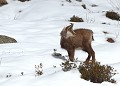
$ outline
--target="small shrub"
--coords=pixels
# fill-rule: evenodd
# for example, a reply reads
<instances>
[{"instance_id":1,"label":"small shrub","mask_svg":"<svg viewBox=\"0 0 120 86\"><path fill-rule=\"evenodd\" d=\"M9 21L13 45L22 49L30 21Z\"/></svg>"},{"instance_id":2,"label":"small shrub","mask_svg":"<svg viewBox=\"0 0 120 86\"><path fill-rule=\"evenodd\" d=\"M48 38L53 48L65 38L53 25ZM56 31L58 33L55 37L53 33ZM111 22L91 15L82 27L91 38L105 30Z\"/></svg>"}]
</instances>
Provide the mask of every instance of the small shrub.
<instances>
[{"instance_id":1,"label":"small shrub","mask_svg":"<svg viewBox=\"0 0 120 86\"><path fill-rule=\"evenodd\" d=\"M13 38L3 35L0 35L0 44L7 43L17 43L17 41Z\"/></svg>"},{"instance_id":2,"label":"small shrub","mask_svg":"<svg viewBox=\"0 0 120 86\"><path fill-rule=\"evenodd\" d=\"M81 2L83 1L81 0L75 0Z\"/></svg>"},{"instance_id":3,"label":"small shrub","mask_svg":"<svg viewBox=\"0 0 120 86\"><path fill-rule=\"evenodd\" d=\"M114 43L116 41L112 38L107 38L106 42L107 41L111 43Z\"/></svg>"},{"instance_id":4,"label":"small shrub","mask_svg":"<svg viewBox=\"0 0 120 86\"><path fill-rule=\"evenodd\" d=\"M101 24L112 25L110 23L102 22Z\"/></svg>"},{"instance_id":5,"label":"small shrub","mask_svg":"<svg viewBox=\"0 0 120 86\"><path fill-rule=\"evenodd\" d=\"M113 79L111 79L113 75L114 76L116 74L116 70L114 70L114 68L110 66L106 65L100 65L99 61L98 63L97 61L94 65L91 63L87 64L83 63L80 64L79 69L78 67L80 74L81 72L81 78L82 78L88 81L89 80L94 83L102 83L103 81L107 81L112 83L116 83L117 82Z\"/></svg>"},{"instance_id":6,"label":"small shrub","mask_svg":"<svg viewBox=\"0 0 120 86\"><path fill-rule=\"evenodd\" d=\"M59 53L57 53L57 49L53 49L54 51L55 52L51 55L55 56L60 57L63 55Z\"/></svg>"},{"instance_id":7,"label":"small shrub","mask_svg":"<svg viewBox=\"0 0 120 86\"><path fill-rule=\"evenodd\" d=\"M86 9L86 5L84 4L80 5L85 9Z\"/></svg>"},{"instance_id":8,"label":"small shrub","mask_svg":"<svg viewBox=\"0 0 120 86\"><path fill-rule=\"evenodd\" d=\"M97 7L99 5L93 4L92 3L91 7Z\"/></svg>"},{"instance_id":9,"label":"small shrub","mask_svg":"<svg viewBox=\"0 0 120 86\"><path fill-rule=\"evenodd\" d=\"M23 11L21 10L17 11L20 13Z\"/></svg>"},{"instance_id":10,"label":"small shrub","mask_svg":"<svg viewBox=\"0 0 120 86\"><path fill-rule=\"evenodd\" d=\"M0 6L2 6L8 4L6 0L0 0Z\"/></svg>"},{"instance_id":11,"label":"small shrub","mask_svg":"<svg viewBox=\"0 0 120 86\"><path fill-rule=\"evenodd\" d=\"M106 17L107 17L113 20L118 20L119 21L120 20L120 16L117 12L111 11L107 11L106 13Z\"/></svg>"},{"instance_id":12,"label":"small shrub","mask_svg":"<svg viewBox=\"0 0 120 86\"><path fill-rule=\"evenodd\" d=\"M61 4L61 6L64 6L64 4Z\"/></svg>"},{"instance_id":13,"label":"small shrub","mask_svg":"<svg viewBox=\"0 0 120 86\"><path fill-rule=\"evenodd\" d=\"M22 77L24 74L24 72L21 72Z\"/></svg>"},{"instance_id":14,"label":"small shrub","mask_svg":"<svg viewBox=\"0 0 120 86\"><path fill-rule=\"evenodd\" d=\"M6 75L6 78L12 77L12 73L11 75L10 73Z\"/></svg>"},{"instance_id":15,"label":"small shrub","mask_svg":"<svg viewBox=\"0 0 120 86\"><path fill-rule=\"evenodd\" d=\"M73 62L69 62L71 61L67 60L59 66L63 67L62 68L62 69L64 72L69 71L72 69L77 67L77 65Z\"/></svg>"},{"instance_id":16,"label":"small shrub","mask_svg":"<svg viewBox=\"0 0 120 86\"><path fill-rule=\"evenodd\" d=\"M102 22L104 23L100 23L102 24L106 24L106 22Z\"/></svg>"},{"instance_id":17,"label":"small shrub","mask_svg":"<svg viewBox=\"0 0 120 86\"><path fill-rule=\"evenodd\" d=\"M66 60L64 55L63 57L62 54L57 52L57 49L53 49L54 51L52 54L52 56L58 59Z\"/></svg>"},{"instance_id":18,"label":"small shrub","mask_svg":"<svg viewBox=\"0 0 120 86\"><path fill-rule=\"evenodd\" d=\"M65 0L70 3L73 1L69 0Z\"/></svg>"},{"instance_id":19,"label":"small shrub","mask_svg":"<svg viewBox=\"0 0 120 86\"><path fill-rule=\"evenodd\" d=\"M31 1L29 0L17 0L23 2L27 1Z\"/></svg>"},{"instance_id":20,"label":"small shrub","mask_svg":"<svg viewBox=\"0 0 120 86\"><path fill-rule=\"evenodd\" d=\"M106 34L104 35L109 34L107 31L103 31L103 33Z\"/></svg>"},{"instance_id":21,"label":"small shrub","mask_svg":"<svg viewBox=\"0 0 120 86\"><path fill-rule=\"evenodd\" d=\"M39 65L35 65L35 76L39 76L43 74L43 69L42 68L43 66L41 62Z\"/></svg>"},{"instance_id":22,"label":"small shrub","mask_svg":"<svg viewBox=\"0 0 120 86\"><path fill-rule=\"evenodd\" d=\"M74 16L70 18L70 22L84 22L82 18L77 17L79 16L72 15Z\"/></svg>"}]
</instances>

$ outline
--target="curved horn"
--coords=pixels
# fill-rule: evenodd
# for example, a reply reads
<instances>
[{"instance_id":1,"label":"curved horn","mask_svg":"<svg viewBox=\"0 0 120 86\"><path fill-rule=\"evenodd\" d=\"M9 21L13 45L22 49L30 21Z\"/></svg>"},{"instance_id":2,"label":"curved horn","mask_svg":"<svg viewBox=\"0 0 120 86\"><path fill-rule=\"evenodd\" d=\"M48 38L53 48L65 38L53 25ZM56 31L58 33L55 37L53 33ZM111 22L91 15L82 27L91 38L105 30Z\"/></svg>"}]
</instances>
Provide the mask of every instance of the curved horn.
<instances>
[{"instance_id":1,"label":"curved horn","mask_svg":"<svg viewBox=\"0 0 120 86\"><path fill-rule=\"evenodd\" d=\"M74 23L73 25L73 23L69 23L71 24L69 28L73 28Z\"/></svg>"},{"instance_id":2,"label":"curved horn","mask_svg":"<svg viewBox=\"0 0 120 86\"><path fill-rule=\"evenodd\" d=\"M73 27L73 23L69 23L72 24L68 26L68 29L72 29Z\"/></svg>"},{"instance_id":3,"label":"curved horn","mask_svg":"<svg viewBox=\"0 0 120 86\"><path fill-rule=\"evenodd\" d=\"M77 35L76 34L73 29L73 25L75 24L71 23L69 24L72 24L68 26L67 30L73 34L73 35Z\"/></svg>"},{"instance_id":4,"label":"curved horn","mask_svg":"<svg viewBox=\"0 0 120 86\"><path fill-rule=\"evenodd\" d=\"M69 23L72 25L67 26L66 29L72 29L73 27L73 23Z\"/></svg>"}]
</instances>

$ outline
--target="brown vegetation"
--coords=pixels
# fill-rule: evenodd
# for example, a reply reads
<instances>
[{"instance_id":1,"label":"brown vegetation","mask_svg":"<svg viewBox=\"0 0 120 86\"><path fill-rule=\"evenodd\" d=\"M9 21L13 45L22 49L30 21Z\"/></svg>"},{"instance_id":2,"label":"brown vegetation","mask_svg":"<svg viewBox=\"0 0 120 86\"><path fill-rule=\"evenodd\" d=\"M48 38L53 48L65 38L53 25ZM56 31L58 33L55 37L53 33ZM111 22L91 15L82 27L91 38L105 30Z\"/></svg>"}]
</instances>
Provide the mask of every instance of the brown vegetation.
<instances>
[{"instance_id":1,"label":"brown vegetation","mask_svg":"<svg viewBox=\"0 0 120 86\"><path fill-rule=\"evenodd\" d=\"M17 41L15 39L4 35L0 35L0 44L7 43L16 43Z\"/></svg>"},{"instance_id":2,"label":"brown vegetation","mask_svg":"<svg viewBox=\"0 0 120 86\"><path fill-rule=\"evenodd\" d=\"M116 41L112 38L107 38L106 42L107 41L111 43L114 43Z\"/></svg>"},{"instance_id":3,"label":"brown vegetation","mask_svg":"<svg viewBox=\"0 0 120 86\"><path fill-rule=\"evenodd\" d=\"M27 1L31 1L29 0L17 0L23 2Z\"/></svg>"},{"instance_id":4,"label":"brown vegetation","mask_svg":"<svg viewBox=\"0 0 120 86\"><path fill-rule=\"evenodd\" d=\"M6 0L0 0L0 6L2 6L8 4Z\"/></svg>"},{"instance_id":5,"label":"brown vegetation","mask_svg":"<svg viewBox=\"0 0 120 86\"><path fill-rule=\"evenodd\" d=\"M84 22L82 18L80 18L77 16L73 15L73 17L71 17L69 21L72 22Z\"/></svg>"},{"instance_id":6,"label":"brown vegetation","mask_svg":"<svg viewBox=\"0 0 120 86\"><path fill-rule=\"evenodd\" d=\"M85 79L85 80L89 81L89 80L94 83L102 83L103 81L107 81L112 83L116 83L117 82L113 79L111 79L113 75L114 76L116 74L116 70L113 70L115 69L110 66L106 65L100 65L100 62L96 62L93 66L90 62L89 64L81 63L78 69L79 69L79 71L81 74L81 78Z\"/></svg>"},{"instance_id":7,"label":"brown vegetation","mask_svg":"<svg viewBox=\"0 0 120 86\"><path fill-rule=\"evenodd\" d=\"M117 20L120 21L120 16L117 12L111 11L107 11L106 13L106 17L107 17L113 20Z\"/></svg>"}]
</instances>

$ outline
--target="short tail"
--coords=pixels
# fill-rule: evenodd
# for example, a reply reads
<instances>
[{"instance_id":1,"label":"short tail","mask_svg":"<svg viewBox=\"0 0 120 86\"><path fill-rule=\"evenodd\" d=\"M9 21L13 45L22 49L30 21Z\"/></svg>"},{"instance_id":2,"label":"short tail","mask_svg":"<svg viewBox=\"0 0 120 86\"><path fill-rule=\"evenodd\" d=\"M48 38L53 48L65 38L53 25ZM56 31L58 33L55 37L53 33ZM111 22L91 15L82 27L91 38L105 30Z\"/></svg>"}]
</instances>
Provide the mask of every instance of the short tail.
<instances>
[{"instance_id":1,"label":"short tail","mask_svg":"<svg viewBox=\"0 0 120 86\"><path fill-rule=\"evenodd\" d=\"M94 41L94 38L92 34L92 41Z\"/></svg>"}]
</instances>

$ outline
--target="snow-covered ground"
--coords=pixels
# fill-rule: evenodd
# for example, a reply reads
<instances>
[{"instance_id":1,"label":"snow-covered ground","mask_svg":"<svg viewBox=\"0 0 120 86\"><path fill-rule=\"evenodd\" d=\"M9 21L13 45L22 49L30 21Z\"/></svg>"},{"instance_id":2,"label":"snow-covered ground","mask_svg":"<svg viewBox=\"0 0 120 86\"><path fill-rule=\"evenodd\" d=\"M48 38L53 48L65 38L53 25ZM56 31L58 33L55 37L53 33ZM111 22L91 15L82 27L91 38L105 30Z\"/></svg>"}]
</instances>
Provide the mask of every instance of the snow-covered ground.
<instances>
[{"instance_id":1,"label":"snow-covered ground","mask_svg":"<svg viewBox=\"0 0 120 86\"><path fill-rule=\"evenodd\" d=\"M0 47L0 86L120 86L120 30L120 22L106 18L105 15L106 11L113 10L120 13L120 0L100 0L102 1L94 0L82 0L82 3L75 0L72 0L72 3L66 2L66 0L33 0L26 2L20 2L16 0L7 0L9 4L4 6L0 7L0 35L6 35L15 38L19 43L5 44L1 44ZM96 55L96 60L103 64L107 64L113 67L117 70L118 74L113 77L118 83L114 84L108 82L104 82L100 84L89 82L91 81L86 81L80 78L80 74L78 70L74 69L68 72L62 72L60 64L65 61L58 59L51 56L53 49L57 49L57 51L63 55L67 55L67 52L60 47L60 31L71 22L67 21L74 15L82 17L85 22L80 23L78 22L74 23L74 28L87 28L93 30L94 36L95 41L93 41L92 46L95 51ZM76 50L75 57L84 62L88 54L80 50ZM43 75L35 77L35 65L39 65L41 62L43 65ZM115 39L115 43L110 43L106 41L107 37L111 37ZM86 5L87 9L83 9L82 4ZM108 34L104 34L103 31L110 33ZM91 7L95 4L98 7ZM101 24L105 22L107 24ZM12 77L6 77L7 75ZM21 74L23 71L23 75Z\"/></svg>"}]
</instances>

